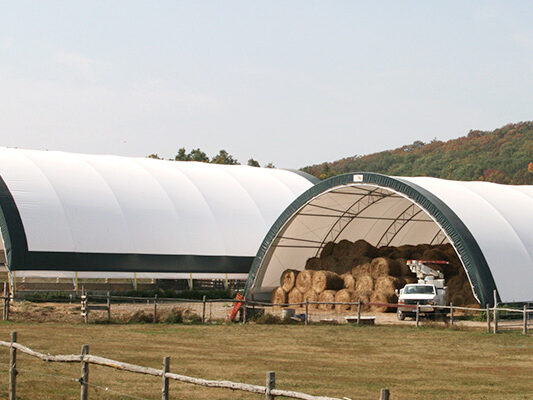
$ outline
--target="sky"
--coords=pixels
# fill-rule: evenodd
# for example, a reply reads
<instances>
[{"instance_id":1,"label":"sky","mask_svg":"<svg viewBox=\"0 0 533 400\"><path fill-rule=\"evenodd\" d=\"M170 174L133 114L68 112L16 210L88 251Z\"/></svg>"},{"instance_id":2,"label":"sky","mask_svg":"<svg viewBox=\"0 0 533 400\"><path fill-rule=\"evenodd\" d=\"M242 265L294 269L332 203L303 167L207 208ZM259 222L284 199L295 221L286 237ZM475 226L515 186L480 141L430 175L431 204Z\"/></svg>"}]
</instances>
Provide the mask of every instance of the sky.
<instances>
[{"instance_id":1,"label":"sky","mask_svg":"<svg viewBox=\"0 0 533 400\"><path fill-rule=\"evenodd\" d=\"M135 156L155 154L171 159L180 147L201 149L211 156L223 148L244 164L251 156L263 165L272 161L277 167L292 168L395 148L416 141L445 140L466 135L470 129L492 130L511 122L533 119L533 8L530 1L185 1L0 1L0 145L21 148Z\"/></svg>"}]
</instances>

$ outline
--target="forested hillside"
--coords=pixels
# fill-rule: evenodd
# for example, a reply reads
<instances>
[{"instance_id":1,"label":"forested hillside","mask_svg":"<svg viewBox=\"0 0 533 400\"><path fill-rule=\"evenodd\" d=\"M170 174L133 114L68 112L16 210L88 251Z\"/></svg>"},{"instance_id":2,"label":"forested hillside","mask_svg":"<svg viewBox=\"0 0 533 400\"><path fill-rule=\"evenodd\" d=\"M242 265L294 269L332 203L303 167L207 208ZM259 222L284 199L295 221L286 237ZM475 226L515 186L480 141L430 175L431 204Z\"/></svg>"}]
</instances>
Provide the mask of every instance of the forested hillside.
<instances>
[{"instance_id":1,"label":"forested hillside","mask_svg":"<svg viewBox=\"0 0 533 400\"><path fill-rule=\"evenodd\" d=\"M419 141L396 149L363 156L356 156L302 168L302 170L322 179L343 173L359 171L380 173L388 175L405 176L429 176L457 180L481 180L500 183L517 184L533 184L533 122L529 121L508 125L490 132L474 130L469 132L467 136L445 142L434 140L429 143Z\"/></svg>"}]
</instances>

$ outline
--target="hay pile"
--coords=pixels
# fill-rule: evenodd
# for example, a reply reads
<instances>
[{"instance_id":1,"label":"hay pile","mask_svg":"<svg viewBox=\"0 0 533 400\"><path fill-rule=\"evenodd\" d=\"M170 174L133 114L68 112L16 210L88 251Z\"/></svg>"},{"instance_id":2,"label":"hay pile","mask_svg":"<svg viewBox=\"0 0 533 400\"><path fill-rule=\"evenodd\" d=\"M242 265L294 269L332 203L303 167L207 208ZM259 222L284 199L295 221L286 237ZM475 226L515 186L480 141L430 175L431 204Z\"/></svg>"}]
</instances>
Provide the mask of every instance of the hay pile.
<instances>
[{"instance_id":1,"label":"hay pile","mask_svg":"<svg viewBox=\"0 0 533 400\"><path fill-rule=\"evenodd\" d=\"M378 248L363 240L352 242L343 239L339 243L327 242L318 256L307 259L303 272L292 269L284 271L280 280L280 286L272 292L272 303L298 303L307 301L370 302L384 304L372 306L372 311L379 312L396 311L385 304L397 303L396 289L401 289L405 284L418 282L416 278L407 265L408 259L450 261L449 265L429 264L433 268L439 270L444 274L450 300L456 305L477 305L465 272L451 244L437 245L405 245L397 247L385 246ZM336 305L336 311L341 312L351 308L345 305ZM317 308L324 310L331 310L333 305L321 305ZM317 305L309 305L311 309Z\"/></svg>"}]
</instances>

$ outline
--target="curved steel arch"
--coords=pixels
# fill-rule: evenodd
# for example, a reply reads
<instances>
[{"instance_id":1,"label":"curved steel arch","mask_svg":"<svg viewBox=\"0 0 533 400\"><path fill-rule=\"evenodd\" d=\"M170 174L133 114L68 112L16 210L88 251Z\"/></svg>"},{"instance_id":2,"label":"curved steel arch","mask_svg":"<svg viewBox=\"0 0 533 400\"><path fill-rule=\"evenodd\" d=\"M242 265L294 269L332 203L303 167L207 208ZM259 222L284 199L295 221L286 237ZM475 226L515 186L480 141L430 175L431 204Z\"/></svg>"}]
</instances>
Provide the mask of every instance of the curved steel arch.
<instances>
[{"instance_id":1,"label":"curved steel arch","mask_svg":"<svg viewBox=\"0 0 533 400\"><path fill-rule=\"evenodd\" d=\"M411 182L401 179L373 173L352 173L337 176L321 182L309 189L301 195L281 214L265 237L252 264L245 290L246 297L255 286L257 278L265 271L264 261L269 258L269 250L281 231L295 218L299 211L314 199L337 187L355 186L359 183L364 184L373 184L386 189L390 189L401 194L428 213L441 228L445 235L450 239L460 258L473 288L474 294L481 304L493 304L493 292L496 288L495 282L486 260L478 244L472 234L458 216L441 200L430 192Z\"/></svg>"}]
</instances>

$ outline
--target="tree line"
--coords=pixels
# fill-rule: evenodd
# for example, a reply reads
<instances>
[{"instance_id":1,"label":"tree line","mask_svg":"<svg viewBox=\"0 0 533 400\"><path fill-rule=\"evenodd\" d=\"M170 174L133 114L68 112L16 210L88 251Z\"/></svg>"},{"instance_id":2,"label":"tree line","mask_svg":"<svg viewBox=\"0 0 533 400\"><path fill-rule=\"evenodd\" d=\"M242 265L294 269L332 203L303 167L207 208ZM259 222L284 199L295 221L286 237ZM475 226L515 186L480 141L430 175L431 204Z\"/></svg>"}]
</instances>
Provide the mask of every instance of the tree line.
<instances>
[{"instance_id":1,"label":"tree line","mask_svg":"<svg viewBox=\"0 0 533 400\"><path fill-rule=\"evenodd\" d=\"M349 172L372 172L395 176L429 176L447 179L471 181L476 180L509 184L533 184L533 121L505 125L493 131L472 130L466 136L444 142L434 139L427 143L420 141L392 150L361 156L355 156L331 162L327 162L302 168L302 170L322 179Z\"/></svg>"},{"instance_id":2,"label":"tree line","mask_svg":"<svg viewBox=\"0 0 533 400\"><path fill-rule=\"evenodd\" d=\"M218 152L214 157L210 157L203 151L199 148L193 149L189 152L187 152L186 147L178 148L178 151L174 158L168 160L177 161L193 161L217 164L236 165L240 165L239 161L225 150L223 149ZM247 166L257 167L261 167L260 163L251 157L247 162ZM147 156L149 158L161 160L165 158L160 157L156 152ZM266 168L275 168L274 164L269 163L264 166Z\"/></svg>"}]
</instances>

